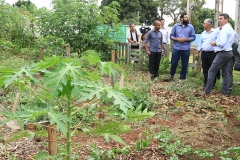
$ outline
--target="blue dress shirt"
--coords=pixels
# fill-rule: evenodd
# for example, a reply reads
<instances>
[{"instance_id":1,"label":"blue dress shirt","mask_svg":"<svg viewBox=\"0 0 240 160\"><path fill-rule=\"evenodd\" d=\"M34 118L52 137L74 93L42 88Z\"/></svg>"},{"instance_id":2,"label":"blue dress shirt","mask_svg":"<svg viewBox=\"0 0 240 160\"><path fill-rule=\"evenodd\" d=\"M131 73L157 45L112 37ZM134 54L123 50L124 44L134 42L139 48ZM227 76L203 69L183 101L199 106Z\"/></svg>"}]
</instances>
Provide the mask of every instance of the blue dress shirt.
<instances>
[{"instance_id":1,"label":"blue dress shirt","mask_svg":"<svg viewBox=\"0 0 240 160\"><path fill-rule=\"evenodd\" d=\"M201 33L200 41L199 42L198 47L198 51L214 51L214 47L212 45L211 47L211 42L216 41L219 31L219 29L213 29L213 27L209 33L206 30Z\"/></svg>"},{"instance_id":2,"label":"blue dress shirt","mask_svg":"<svg viewBox=\"0 0 240 160\"><path fill-rule=\"evenodd\" d=\"M163 37L161 32L159 31L154 30L156 29L152 29L152 30L148 32L146 37L144 41L146 43L150 42L149 47L149 51L152 52L160 52L158 53L162 52L162 50L161 46L163 43Z\"/></svg>"},{"instance_id":3,"label":"blue dress shirt","mask_svg":"<svg viewBox=\"0 0 240 160\"><path fill-rule=\"evenodd\" d=\"M190 48L190 43L191 42L195 40L196 36L195 35L194 27L190 24L184 26L180 23L174 25L171 32L170 39L173 40L173 38L188 38L190 39L190 42L188 42L181 43L181 42L174 41L173 48L177 50L189 50Z\"/></svg>"},{"instance_id":4,"label":"blue dress shirt","mask_svg":"<svg viewBox=\"0 0 240 160\"><path fill-rule=\"evenodd\" d=\"M220 51L231 51L232 49L232 45L235 39L235 33L233 29L229 23L228 23L224 25L223 25L221 30L220 30L216 40L216 47L215 45L214 50L215 52Z\"/></svg>"}]
</instances>

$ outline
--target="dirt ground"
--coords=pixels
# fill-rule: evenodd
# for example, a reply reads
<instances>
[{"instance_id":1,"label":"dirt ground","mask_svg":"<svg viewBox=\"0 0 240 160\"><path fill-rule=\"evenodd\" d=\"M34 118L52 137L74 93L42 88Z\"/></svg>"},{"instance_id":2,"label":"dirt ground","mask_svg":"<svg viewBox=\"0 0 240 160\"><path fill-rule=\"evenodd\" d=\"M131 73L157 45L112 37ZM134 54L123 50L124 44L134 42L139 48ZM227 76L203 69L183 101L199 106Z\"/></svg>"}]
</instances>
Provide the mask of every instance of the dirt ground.
<instances>
[{"instance_id":1,"label":"dirt ground","mask_svg":"<svg viewBox=\"0 0 240 160\"><path fill-rule=\"evenodd\" d=\"M128 160L164 160L168 158L164 155L164 151L159 149L159 142L152 137L149 147L140 152L136 152L136 143L139 139L139 135L147 131L151 134L158 133L160 129L164 126L172 131L173 135L186 145L196 148L212 150L215 154L212 160L219 159L218 153L230 147L240 146L240 120L236 117L240 115L239 111L240 107L240 96L232 96L228 97L220 95L219 91L215 90L208 97L200 97L199 93L203 88L194 89L188 88L186 93L182 93L168 89L170 85L184 89L186 89L187 84L182 81L164 82L161 79L151 84L152 96L156 101L156 105L153 109L155 116L139 124L131 124L132 132L121 135L122 139L126 141L127 145L132 146L130 155L124 156L118 156L117 159ZM7 157L9 152L17 158L26 160L29 159L33 159L33 156L40 151L47 151L47 148L42 145L47 142L44 138L31 141L25 138L12 142L5 142L6 138L13 132L5 126L0 129L1 138L2 144L6 147L0 146L0 159L8 159ZM108 150L114 148L123 148L123 145L112 141L108 144L103 137L99 137L86 134L82 134L73 137L73 149L76 154L80 155L80 159L83 160L87 159L90 151L91 144L95 143L98 148ZM147 80L148 75L145 71L138 74ZM65 139L61 138L58 143L61 144L65 144ZM130 81L134 81L134 75L130 77ZM106 78L105 82L110 84L110 80ZM186 157L181 158L186 160Z\"/></svg>"}]
</instances>

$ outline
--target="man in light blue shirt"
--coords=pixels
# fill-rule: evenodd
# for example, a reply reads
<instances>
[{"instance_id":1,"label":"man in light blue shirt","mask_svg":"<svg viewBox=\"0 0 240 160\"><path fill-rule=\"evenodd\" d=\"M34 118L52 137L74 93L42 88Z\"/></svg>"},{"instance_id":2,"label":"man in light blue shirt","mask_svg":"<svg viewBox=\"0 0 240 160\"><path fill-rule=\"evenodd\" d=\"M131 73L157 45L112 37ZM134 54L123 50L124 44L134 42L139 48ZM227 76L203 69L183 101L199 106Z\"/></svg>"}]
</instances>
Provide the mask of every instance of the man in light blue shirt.
<instances>
[{"instance_id":1,"label":"man in light blue shirt","mask_svg":"<svg viewBox=\"0 0 240 160\"><path fill-rule=\"evenodd\" d=\"M195 34L194 27L190 24L189 23L188 15L186 14L182 14L180 17L181 22L173 26L170 36L170 39L174 41L173 47L171 64L170 75L170 79L173 79L176 72L176 69L178 65L178 63L181 57L182 66L182 69L179 78L183 80L186 79L186 75L188 67L190 52L190 42L194 41L196 37Z\"/></svg>"},{"instance_id":2,"label":"man in light blue shirt","mask_svg":"<svg viewBox=\"0 0 240 160\"><path fill-rule=\"evenodd\" d=\"M208 94L211 92L216 74L220 68L222 71L223 80L222 87L222 94L228 96L229 96L229 75L230 59L231 59L233 55L232 50L232 45L234 41L235 34L233 34L233 29L229 23L229 15L224 13L220 15L218 20L221 27L218 35L216 41L211 42L211 45L214 46L214 50L217 55L216 56L210 69L209 70L207 83L205 89L205 93L203 94Z\"/></svg>"},{"instance_id":3,"label":"man in light blue shirt","mask_svg":"<svg viewBox=\"0 0 240 160\"><path fill-rule=\"evenodd\" d=\"M206 85L208 77L208 73L209 69L211 66L213 61L216 56L216 54L214 51L214 47L210 45L212 41L216 41L218 35L219 29L212 29L213 23L212 19L209 18L204 21L203 26L205 30L201 34L200 40L198 46L196 57L198 57L200 52L201 52L201 56L202 64L204 79L204 88ZM218 73L216 76L216 77L220 77L220 69ZM214 86L215 86L216 80L218 78L215 78L214 82Z\"/></svg>"}]
</instances>

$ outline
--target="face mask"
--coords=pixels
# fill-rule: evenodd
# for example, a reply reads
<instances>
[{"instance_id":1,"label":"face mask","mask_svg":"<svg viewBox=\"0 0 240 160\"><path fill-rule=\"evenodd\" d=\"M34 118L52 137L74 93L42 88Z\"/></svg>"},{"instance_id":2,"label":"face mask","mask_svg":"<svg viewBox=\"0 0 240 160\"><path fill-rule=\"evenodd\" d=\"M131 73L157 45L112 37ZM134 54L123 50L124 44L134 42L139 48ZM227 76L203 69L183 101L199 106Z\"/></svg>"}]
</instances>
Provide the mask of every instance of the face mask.
<instances>
[{"instance_id":1,"label":"face mask","mask_svg":"<svg viewBox=\"0 0 240 160\"><path fill-rule=\"evenodd\" d=\"M189 21L187 20L183 20L183 22L181 22L185 25L188 25L189 23Z\"/></svg>"}]
</instances>

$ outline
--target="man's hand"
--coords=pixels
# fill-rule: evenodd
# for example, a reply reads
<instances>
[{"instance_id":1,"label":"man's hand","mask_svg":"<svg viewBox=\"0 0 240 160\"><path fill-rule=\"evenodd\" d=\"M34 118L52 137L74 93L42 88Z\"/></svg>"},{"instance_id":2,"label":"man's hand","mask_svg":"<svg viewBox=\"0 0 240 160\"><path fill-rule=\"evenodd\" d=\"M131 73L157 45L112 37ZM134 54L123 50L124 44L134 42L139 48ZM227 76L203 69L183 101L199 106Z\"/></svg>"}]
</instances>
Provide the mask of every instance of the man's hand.
<instances>
[{"instance_id":1,"label":"man's hand","mask_svg":"<svg viewBox=\"0 0 240 160\"><path fill-rule=\"evenodd\" d=\"M164 56L164 51L162 51L161 56Z\"/></svg>"},{"instance_id":2,"label":"man's hand","mask_svg":"<svg viewBox=\"0 0 240 160\"><path fill-rule=\"evenodd\" d=\"M136 42L136 44L140 44L140 42Z\"/></svg>"},{"instance_id":3,"label":"man's hand","mask_svg":"<svg viewBox=\"0 0 240 160\"><path fill-rule=\"evenodd\" d=\"M196 56L195 54L195 58L198 58L199 56L200 51L197 51Z\"/></svg>"},{"instance_id":4,"label":"man's hand","mask_svg":"<svg viewBox=\"0 0 240 160\"><path fill-rule=\"evenodd\" d=\"M145 52L148 53L146 54L151 55L151 52L149 50Z\"/></svg>"},{"instance_id":5,"label":"man's hand","mask_svg":"<svg viewBox=\"0 0 240 160\"><path fill-rule=\"evenodd\" d=\"M216 46L216 42L211 42L211 46Z\"/></svg>"}]
</instances>

